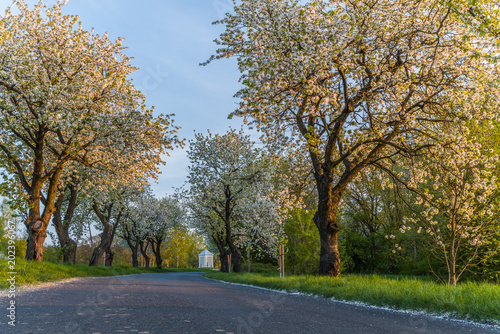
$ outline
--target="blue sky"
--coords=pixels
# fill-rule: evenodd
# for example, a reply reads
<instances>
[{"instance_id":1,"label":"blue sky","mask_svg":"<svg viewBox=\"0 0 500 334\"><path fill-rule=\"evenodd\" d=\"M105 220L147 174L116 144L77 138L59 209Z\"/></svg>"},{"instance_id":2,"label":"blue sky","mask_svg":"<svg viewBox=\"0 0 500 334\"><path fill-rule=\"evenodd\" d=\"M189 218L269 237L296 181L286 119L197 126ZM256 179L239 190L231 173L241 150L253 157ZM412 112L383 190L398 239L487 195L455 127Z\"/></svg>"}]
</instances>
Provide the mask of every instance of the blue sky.
<instances>
[{"instance_id":1,"label":"blue sky","mask_svg":"<svg viewBox=\"0 0 500 334\"><path fill-rule=\"evenodd\" d=\"M101 34L108 32L110 38L125 37L126 55L134 58L133 65L141 69L133 75L134 83L146 94L148 106L155 106L155 113L169 114L173 113L176 125L181 126L179 137L189 139L194 138L194 131L220 133L227 131L229 126L239 128L242 123L241 119L228 120L226 116L237 107L237 100L232 97L239 88L237 67L235 60L221 60L204 67L198 65L207 60L215 51L217 47L213 41L224 30L222 25L212 25L213 21L222 18L223 12L231 9L231 0L150 0L146 1L128 0L70 0L63 8L65 13L79 15L84 28L88 30L94 27L95 33ZM166 165L161 168L162 172L158 184L152 184L154 192L158 197L173 192L173 187L179 187L184 183L187 174L186 169L189 163L185 150L178 149L170 153L171 157L165 157ZM47 5L55 4L55 0L44 0ZM36 3L36 0L28 0L28 4Z\"/></svg>"}]
</instances>

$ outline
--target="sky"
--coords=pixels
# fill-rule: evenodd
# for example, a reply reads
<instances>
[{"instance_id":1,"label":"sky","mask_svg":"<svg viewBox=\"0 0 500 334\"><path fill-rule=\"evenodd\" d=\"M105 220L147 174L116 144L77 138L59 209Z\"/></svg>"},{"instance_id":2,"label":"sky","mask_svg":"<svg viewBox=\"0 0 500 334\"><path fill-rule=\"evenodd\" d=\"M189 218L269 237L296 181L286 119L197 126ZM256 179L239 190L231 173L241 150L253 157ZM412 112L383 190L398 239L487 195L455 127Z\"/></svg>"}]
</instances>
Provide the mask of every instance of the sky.
<instances>
[{"instance_id":1,"label":"sky","mask_svg":"<svg viewBox=\"0 0 500 334\"><path fill-rule=\"evenodd\" d=\"M146 1L128 0L69 0L63 8L65 14L79 15L84 28L88 30L94 28L95 33L100 34L107 32L111 40L121 37L125 38L123 44L128 47L126 55L134 58L131 64L140 69L132 76L136 85L146 96L147 106L155 106L155 114L174 114L175 125L180 126L179 138L194 139L194 131L206 133L208 129L213 133L224 133L231 127L238 128L243 124L241 119L228 120L227 116L237 108L237 100L233 97L240 87L238 82L239 74L235 60L219 60L207 66L198 65L215 53L217 46L213 41L225 28L221 25L212 25L212 22L223 18L224 13L232 9L232 0L150 0ZM164 156L165 166L161 167L161 173L157 183L152 183L153 193L159 197L174 193L173 188L182 186L186 180L188 160L185 148L171 151L170 157ZM0 6L8 7L13 0L0 0ZM56 0L44 0L45 5L53 5ZM34 4L38 0L26 0L27 4Z\"/></svg>"}]
</instances>

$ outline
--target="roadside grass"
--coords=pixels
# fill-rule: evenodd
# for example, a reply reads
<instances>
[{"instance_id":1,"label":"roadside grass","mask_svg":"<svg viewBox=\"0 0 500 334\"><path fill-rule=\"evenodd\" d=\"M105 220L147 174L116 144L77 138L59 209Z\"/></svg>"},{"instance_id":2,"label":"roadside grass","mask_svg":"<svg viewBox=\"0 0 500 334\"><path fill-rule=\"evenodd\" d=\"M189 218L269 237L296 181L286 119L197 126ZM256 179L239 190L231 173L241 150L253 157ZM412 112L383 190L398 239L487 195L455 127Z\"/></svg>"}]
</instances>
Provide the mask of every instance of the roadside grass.
<instances>
[{"instance_id":1,"label":"roadside grass","mask_svg":"<svg viewBox=\"0 0 500 334\"><path fill-rule=\"evenodd\" d=\"M141 267L135 268L128 266L119 266L105 267L101 266L95 267L91 267L87 265L80 265L62 264L46 262L42 263L16 258L14 271L9 268L7 260L0 259L0 289L8 289L10 284L7 280L10 277L9 272L16 272L15 279L17 289L18 288L28 284L34 284L46 282L53 282L76 277L95 277L125 275L147 273L183 272L198 271L208 271L205 269L181 269L167 268L157 269L156 267L148 268Z\"/></svg>"},{"instance_id":2,"label":"roadside grass","mask_svg":"<svg viewBox=\"0 0 500 334\"><path fill-rule=\"evenodd\" d=\"M289 276L282 279L274 275L264 274L232 273L211 272L203 274L205 277L224 281L251 285L291 292L298 292L331 298L342 301L360 302L375 306L406 310L421 311L467 320L500 325L500 286L494 284L469 282L459 283L456 287L440 284L425 277L407 277L367 275L346 275L341 278L335 278L303 275L297 276Z\"/></svg>"}]
</instances>

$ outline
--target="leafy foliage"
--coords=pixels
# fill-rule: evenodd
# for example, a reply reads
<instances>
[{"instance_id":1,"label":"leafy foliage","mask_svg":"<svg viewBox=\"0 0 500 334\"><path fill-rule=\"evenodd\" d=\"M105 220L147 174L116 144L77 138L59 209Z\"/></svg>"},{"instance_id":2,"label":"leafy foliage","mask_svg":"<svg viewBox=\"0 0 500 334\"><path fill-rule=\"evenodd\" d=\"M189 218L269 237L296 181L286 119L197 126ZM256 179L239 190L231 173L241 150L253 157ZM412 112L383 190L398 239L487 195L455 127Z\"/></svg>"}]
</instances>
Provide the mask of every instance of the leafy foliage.
<instances>
[{"instance_id":1,"label":"leafy foliage","mask_svg":"<svg viewBox=\"0 0 500 334\"><path fill-rule=\"evenodd\" d=\"M317 229L312 220L314 213L306 211L302 209L295 209L292 213L290 218L286 222L284 228L287 240L286 245L285 270L293 274L316 274L318 271L318 261L320 246L320 242Z\"/></svg>"}]
</instances>

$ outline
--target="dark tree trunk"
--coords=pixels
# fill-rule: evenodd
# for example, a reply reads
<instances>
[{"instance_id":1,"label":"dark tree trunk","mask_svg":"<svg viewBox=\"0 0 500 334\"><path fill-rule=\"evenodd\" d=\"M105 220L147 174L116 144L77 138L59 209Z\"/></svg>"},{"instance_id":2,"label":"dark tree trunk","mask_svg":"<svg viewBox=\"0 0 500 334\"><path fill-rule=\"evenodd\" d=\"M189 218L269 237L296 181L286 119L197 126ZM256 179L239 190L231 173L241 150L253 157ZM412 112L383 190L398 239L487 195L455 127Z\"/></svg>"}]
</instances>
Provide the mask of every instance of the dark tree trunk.
<instances>
[{"instance_id":1,"label":"dark tree trunk","mask_svg":"<svg viewBox=\"0 0 500 334\"><path fill-rule=\"evenodd\" d=\"M112 252L110 247L109 246L106 250L105 261L105 266L112 266L112 264L114 256L114 252Z\"/></svg>"},{"instance_id":2,"label":"dark tree trunk","mask_svg":"<svg viewBox=\"0 0 500 334\"><path fill-rule=\"evenodd\" d=\"M109 245L106 249L105 262L105 266L112 266L113 261L115 252L112 252L111 247L112 244L115 236L117 227L120 221L121 213L118 216L117 220L113 226L112 225L111 242Z\"/></svg>"},{"instance_id":3,"label":"dark tree trunk","mask_svg":"<svg viewBox=\"0 0 500 334\"><path fill-rule=\"evenodd\" d=\"M106 252L105 265L110 267L112 264L114 254L111 251L111 246L115 235L116 229L120 222L122 214L122 210L118 212L115 223L111 226L110 222L112 215L113 209L113 205L111 204L106 207L107 216L104 215L95 202L93 205L93 209L96 214L101 222L103 226L103 232L100 234L101 238L100 244L94 249L91 259L88 266L97 266L100 260Z\"/></svg>"},{"instance_id":4,"label":"dark tree trunk","mask_svg":"<svg viewBox=\"0 0 500 334\"><path fill-rule=\"evenodd\" d=\"M155 256L156 266L157 268L161 268L162 266L162 260L160 252L155 252Z\"/></svg>"},{"instance_id":5,"label":"dark tree trunk","mask_svg":"<svg viewBox=\"0 0 500 334\"><path fill-rule=\"evenodd\" d=\"M109 222L111 215L110 213L112 208L108 208L108 217L104 216L102 212L101 212L96 204L94 204L93 207L94 210L103 225L103 231L100 235L101 239L99 245L94 248L92 256L88 266L98 266L99 262L102 258L107 249L111 246L113 233L113 226Z\"/></svg>"},{"instance_id":6,"label":"dark tree trunk","mask_svg":"<svg viewBox=\"0 0 500 334\"><path fill-rule=\"evenodd\" d=\"M233 272L239 273L237 272L242 272L242 255L240 250L235 248L233 252L232 253L232 260Z\"/></svg>"},{"instance_id":7,"label":"dark tree trunk","mask_svg":"<svg viewBox=\"0 0 500 334\"><path fill-rule=\"evenodd\" d=\"M321 249L320 254L320 260L319 275L327 275L333 277L341 277L340 266L340 256L338 248L338 230L330 231L321 230L319 234L320 234Z\"/></svg>"},{"instance_id":8,"label":"dark tree trunk","mask_svg":"<svg viewBox=\"0 0 500 334\"><path fill-rule=\"evenodd\" d=\"M69 237L69 231L74 213L77 206L77 187L73 180L70 185L61 192L55 204L55 209L52 221L56 231L63 254L63 262L75 264L76 260L76 253L77 243ZM69 187L69 191L68 204L63 221L62 217L62 208L66 197L66 191Z\"/></svg>"},{"instance_id":9,"label":"dark tree trunk","mask_svg":"<svg viewBox=\"0 0 500 334\"><path fill-rule=\"evenodd\" d=\"M222 250L224 251L220 252L221 272L229 272L230 265L229 262L229 255L231 254L230 250Z\"/></svg>"},{"instance_id":10,"label":"dark tree trunk","mask_svg":"<svg viewBox=\"0 0 500 334\"><path fill-rule=\"evenodd\" d=\"M135 268L139 267L139 263L138 258L140 238L136 236L135 237L134 228L136 227L134 222L134 226L131 228L128 224L124 224L121 229L121 233L120 237L126 241L131 251L132 259L132 266Z\"/></svg>"},{"instance_id":11,"label":"dark tree trunk","mask_svg":"<svg viewBox=\"0 0 500 334\"><path fill-rule=\"evenodd\" d=\"M0 148L7 157L7 160L12 163L20 183L24 191L29 197L27 202L29 209L29 214L25 224L28 233L27 246L25 257L28 260L43 262L43 243L46 238L46 233L48 225L55 210L54 205L60 178L62 174L64 166L68 160L68 156L57 156L57 165L52 168L46 168L44 159L45 143L45 138L48 132L48 127L42 122L38 122L38 129L29 130L30 146L33 150L34 158L30 168L30 173L29 177L26 176L22 166L8 148L0 142ZM16 136L24 141L28 138L16 132ZM42 201L44 206L43 215L40 214L41 203ZM46 196L42 196L42 190L47 189ZM35 107L29 101L30 108Z\"/></svg>"},{"instance_id":12,"label":"dark tree trunk","mask_svg":"<svg viewBox=\"0 0 500 334\"><path fill-rule=\"evenodd\" d=\"M131 246L132 256L132 266L135 268L139 267L138 256L138 248L132 248Z\"/></svg>"},{"instance_id":13,"label":"dark tree trunk","mask_svg":"<svg viewBox=\"0 0 500 334\"><path fill-rule=\"evenodd\" d=\"M131 242L133 241L129 239L125 239L131 250L132 254L132 266L136 268L139 267L138 255L139 251L139 238L136 238L135 243Z\"/></svg>"},{"instance_id":14,"label":"dark tree trunk","mask_svg":"<svg viewBox=\"0 0 500 334\"><path fill-rule=\"evenodd\" d=\"M251 272L251 268L250 259L251 261L250 253L250 249L248 246L247 251L247 270L249 274Z\"/></svg>"},{"instance_id":15,"label":"dark tree trunk","mask_svg":"<svg viewBox=\"0 0 500 334\"><path fill-rule=\"evenodd\" d=\"M145 268L149 268L150 266L150 258L146 253L142 253L143 259L144 257L145 264Z\"/></svg>"},{"instance_id":16,"label":"dark tree trunk","mask_svg":"<svg viewBox=\"0 0 500 334\"><path fill-rule=\"evenodd\" d=\"M226 235L226 243L229 247L229 251L232 256L231 257L233 272L242 272L242 258L241 251L235 246L232 234L232 227L231 223L232 219L233 201L231 190L229 185L225 185L225 204L224 215Z\"/></svg>"},{"instance_id":17,"label":"dark tree trunk","mask_svg":"<svg viewBox=\"0 0 500 334\"><path fill-rule=\"evenodd\" d=\"M161 246L163 242L163 239L161 238L156 237L152 240L151 241L152 249L155 256L155 260L156 266L157 268L161 268L162 264L161 251Z\"/></svg>"},{"instance_id":18,"label":"dark tree trunk","mask_svg":"<svg viewBox=\"0 0 500 334\"><path fill-rule=\"evenodd\" d=\"M150 264L150 258L147 253L148 248L149 244L148 242L142 242L141 240L140 245L140 247L141 253L144 259L145 263L145 267L148 268L149 268Z\"/></svg>"},{"instance_id":19,"label":"dark tree trunk","mask_svg":"<svg viewBox=\"0 0 500 334\"><path fill-rule=\"evenodd\" d=\"M303 97L296 115L297 126L303 138L307 140L309 153L313 168L318 194L318 208L314 217L314 221L319 231L321 244L319 274L335 277L340 277L340 258L338 248L338 234L340 229L336 221L337 209L343 193L351 181L366 167L379 159L379 155L386 146L400 134L400 122L395 122L390 133L385 135L383 140L360 157L357 153L364 149L365 145L360 145L358 149L351 150L344 146L343 131L349 118L354 112L359 102L366 98L366 94L372 87L368 85L365 92L357 94L353 97L344 96L344 106L340 115L328 126L327 137L324 147L317 143L325 138L318 134L315 117L306 116L309 111L312 96ZM342 163L343 172L339 179L335 175ZM347 87L347 79L343 75L343 85ZM368 140L367 144L373 144Z\"/></svg>"},{"instance_id":20,"label":"dark tree trunk","mask_svg":"<svg viewBox=\"0 0 500 334\"><path fill-rule=\"evenodd\" d=\"M100 234L101 238L101 240L98 246L94 248L93 253L91 259L89 263L89 266L98 266L106 251L110 246L112 241L111 238L111 232L112 228L113 227L110 226L106 227L104 232Z\"/></svg>"},{"instance_id":21,"label":"dark tree trunk","mask_svg":"<svg viewBox=\"0 0 500 334\"><path fill-rule=\"evenodd\" d=\"M320 251L320 256L319 275L327 275L333 277L341 277L340 264L340 256L338 246L338 234L340 230L336 220L337 211L343 189L339 190L332 189L332 182L323 182L318 188L319 201L317 211L315 214L313 219L319 231L321 248Z\"/></svg>"},{"instance_id":22,"label":"dark tree trunk","mask_svg":"<svg viewBox=\"0 0 500 334\"><path fill-rule=\"evenodd\" d=\"M219 257L221 266L220 269L221 272L228 272L229 270L228 258L228 254L230 254L229 250L224 249L224 237L221 235L212 235L213 240L216 245L219 252Z\"/></svg>"}]
</instances>

